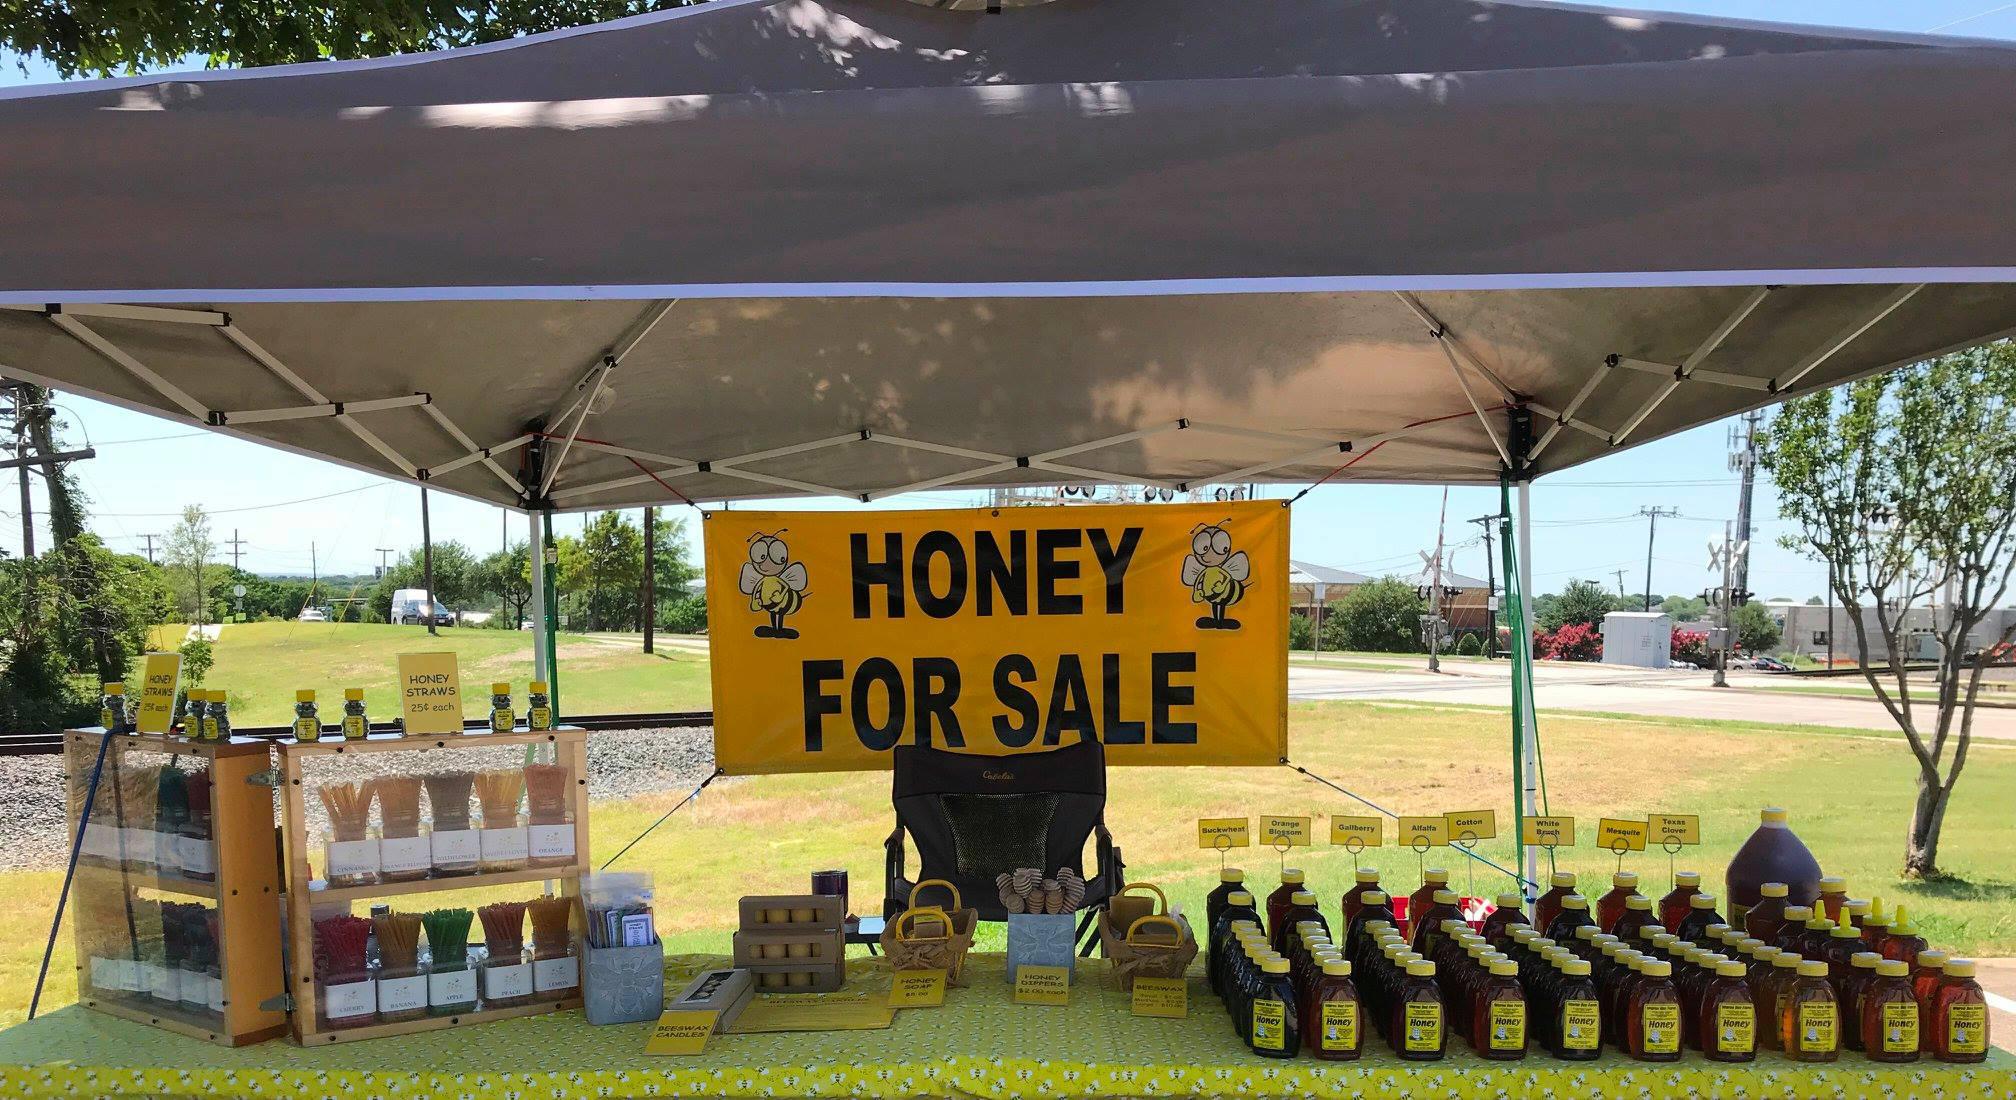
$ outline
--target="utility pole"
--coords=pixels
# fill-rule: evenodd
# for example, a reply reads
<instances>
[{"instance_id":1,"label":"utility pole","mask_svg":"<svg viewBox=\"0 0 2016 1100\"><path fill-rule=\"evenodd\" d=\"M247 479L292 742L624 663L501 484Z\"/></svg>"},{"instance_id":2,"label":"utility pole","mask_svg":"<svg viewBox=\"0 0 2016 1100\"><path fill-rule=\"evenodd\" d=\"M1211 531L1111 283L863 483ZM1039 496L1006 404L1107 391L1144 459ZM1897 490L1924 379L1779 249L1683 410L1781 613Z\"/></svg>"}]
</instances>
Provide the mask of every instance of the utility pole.
<instances>
[{"instance_id":1,"label":"utility pole","mask_svg":"<svg viewBox=\"0 0 2016 1100\"><path fill-rule=\"evenodd\" d=\"M1624 577L1626 571L1621 568L1614 570L1617 581L1618 592L1620 597L1625 596Z\"/></svg>"},{"instance_id":2,"label":"utility pole","mask_svg":"<svg viewBox=\"0 0 2016 1100\"><path fill-rule=\"evenodd\" d=\"M1495 580L1495 564L1492 547L1492 528L1501 518L1495 514L1475 518L1468 521L1479 526L1484 538L1487 568L1487 635L1483 648L1484 655L1488 658L1495 656L1498 598Z\"/></svg>"},{"instance_id":3,"label":"utility pole","mask_svg":"<svg viewBox=\"0 0 2016 1100\"><path fill-rule=\"evenodd\" d=\"M1648 508L1641 508L1638 514L1649 517L1647 559L1644 603L1643 610L1649 612L1651 607L1653 547L1656 536L1656 521L1663 516L1670 518L1679 515L1676 509L1656 507Z\"/></svg>"},{"instance_id":4,"label":"utility pole","mask_svg":"<svg viewBox=\"0 0 2016 1100\"><path fill-rule=\"evenodd\" d=\"M1712 593L1719 613L1721 640L1717 650L1713 684L1717 687L1727 687L1726 668L1733 639L1732 590L1732 574L1734 561L1740 552L1747 551L1747 545L1740 551L1731 538L1731 524L1725 520L1725 538L1719 546L1712 541L1709 545L1711 570L1719 566L1722 571L1722 587Z\"/></svg>"},{"instance_id":5,"label":"utility pole","mask_svg":"<svg viewBox=\"0 0 2016 1100\"><path fill-rule=\"evenodd\" d=\"M232 551L234 572L240 570L241 549L246 540L239 537L239 530L234 528L232 538L226 542L232 546Z\"/></svg>"},{"instance_id":6,"label":"utility pole","mask_svg":"<svg viewBox=\"0 0 2016 1100\"><path fill-rule=\"evenodd\" d=\"M146 546L145 553L149 561L150 565L156 563L155 554L154 541L157 536L152 533L148 533L141 536L146 540Z\"/></svg>"},{"instance_id":7,"label":"utility pole","mask_svg":"<svg viewBox=\"0 0 2016 1100\"><path fill-rule=\"evenodd\" d=\"M1441 621L1440 611L1442 587L1441 575L1448 490L1445 485L1442 500L1442 507L1438 519L1438 535L1433 557L1428 563L1428 579L1430 583L1428 633L1429 657L1428 670L1432 673L1439 672L1439 640Z\"/></svg>"},{"instance_id":8,"label":"utility pole","mask_svg":"<svg viewBox=\"0 0 2016 1100\"><path fill-rule=\"evenodd\" d=\"M654 651L655 605L655 507L646 506L643 511L644 543L643 547L642 606L643 653L651 655Z\"/></svg>"},{"instance_id":9,"label":"utility pole","mask_svg":"<svg viewBox=\"0 0 2016 1100\"><path fill-rule=\"evenodd\" d=\"M427 603L426 622L428 633L433 636L438 636L436 617L438 609L438 598L435 592L432 565L431 530L429 514L427 489L423 486L420 495L423 530L423 577L427 592Z\"/></svg>"},{"instance_id":10,"label":"utility pole","mask_svg":"<svg viewBox=\"0 0 2016 1100\"><path fill-rule=\"evenodd\" d=\"M1748 602L1749 594L1748 587L1749 546L1752 536L1752 505L1758 456L1758 430L1764 414L1758 409L1743 416L1741 429L1731 428L1731 467L1741 469L1741 486L1734 538L1742 549L1733 570L1733 594L1738 606Z\"/></svg>"},{"instance_id":11,"label":"utility pole","mask_svg":"<svg viewBox=\"0 0 2016 1100\"><path fill-rule=\"evenodd\" d=\"M391 548L374 548L374 551L380 553L381 557L381 562L378 568L378 576L382 577L388 570L387 562L389 555L395 551Z\"/></svg>"},{"instance_id":12,"label":"utility pole","mask_svg":"<svg viewBox=\"0 0 2016 1100\"><path fill-rule=\"evenodd\" d=\"M35 558L32 503L28 467L27 394L26 387L17 383L8 388L12 401L10 412L14 437L13 449L18 477L22 534L22 559L26 561Z\"/></svg>"}]
</instances>

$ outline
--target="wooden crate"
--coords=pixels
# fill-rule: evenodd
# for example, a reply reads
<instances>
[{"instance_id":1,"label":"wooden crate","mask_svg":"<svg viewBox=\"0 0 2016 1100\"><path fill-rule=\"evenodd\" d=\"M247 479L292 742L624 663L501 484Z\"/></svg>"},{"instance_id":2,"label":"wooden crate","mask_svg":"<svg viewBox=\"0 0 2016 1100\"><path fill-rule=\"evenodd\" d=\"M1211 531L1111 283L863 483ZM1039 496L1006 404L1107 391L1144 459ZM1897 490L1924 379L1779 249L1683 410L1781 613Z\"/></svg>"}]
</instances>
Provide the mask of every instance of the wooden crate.
<instances>
[{"instance_id":1,"label":"wooden crate","mask_svg":"<svg viewBox=\"0 0 2016 1100\"><path fill-rule=\"evenodd\" d=\"M297 1041L307 1046L356 1041L579 1008L581 997L478 1010L456 1016L437 1016L344 1029L327 1029L319 1019L312 960L314 956L312 919L315 911L369 901L522 883L553 882L563 896L579 896L579 877L588 870L587 765L584 730L565 727L549 731L518 731L501 734L478 731L458 736L375 735L362 741L281 742L279 748L290 956L297 961L291 982L294 993L293 1033ZM410 754L412 772L457 767L442 755L498 746L529 746L570 767L575 854L570 864L335 888L318 886L312 875L305 802L309 792L303 781L304 761L353 754Z\"/></svg>"},{"instance_id":2,"label":"wooden crate","mask_svg":"<svg viewBox=\"0 0 2016 1100\"><path fill-rule=\"evenodd\" d=\"M79 1001L87 1008L225 1045L246 1045L287 1032L281 950L279 847L274 825L270 742L246 737L208 744L170 735L112 735L96 800L101 807L109 798L120 828L151 829L153 823L126 814L116 788L120 767L167 763L171 755L204 760L211 774L213 881L195 879L176 872L103 861L80 865L73 885L71 921L77 944ZM93 984L93 947L126 941L136 962L141 932L134 924L132 901L154 895L181 901L196 900L217 913L221 1012L201 1011L141 994L99 988ZM73 839L82 812L84 792L106 733L93 727L65 732L66 767L80 780L70 785L68 819Z\"/></svg>"}]
</instances>

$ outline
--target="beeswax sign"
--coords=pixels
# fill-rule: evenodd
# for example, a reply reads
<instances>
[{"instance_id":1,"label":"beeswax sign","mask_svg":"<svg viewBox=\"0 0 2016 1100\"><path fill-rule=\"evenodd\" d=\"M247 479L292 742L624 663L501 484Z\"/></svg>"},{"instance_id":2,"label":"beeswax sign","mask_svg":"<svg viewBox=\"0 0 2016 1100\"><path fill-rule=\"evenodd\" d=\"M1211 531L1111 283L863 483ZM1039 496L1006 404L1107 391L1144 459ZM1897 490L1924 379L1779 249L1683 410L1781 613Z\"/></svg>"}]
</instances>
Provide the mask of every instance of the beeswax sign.
<instances>
[{"instance_id":1,"label":"beeswax sign","mask_svg":"<svg viewBox=\"0 0 2016 1100\"><path fill-rule=\"evenodd\" d=\"M1115 765L1273 765L1285 757L1288 510L1279 501L891 512L712 512L704 525L717 762L729 774L885 769L896 745L921 744L980 755L1007 756L1099 740Z\"/></svg>"}]
</instances>

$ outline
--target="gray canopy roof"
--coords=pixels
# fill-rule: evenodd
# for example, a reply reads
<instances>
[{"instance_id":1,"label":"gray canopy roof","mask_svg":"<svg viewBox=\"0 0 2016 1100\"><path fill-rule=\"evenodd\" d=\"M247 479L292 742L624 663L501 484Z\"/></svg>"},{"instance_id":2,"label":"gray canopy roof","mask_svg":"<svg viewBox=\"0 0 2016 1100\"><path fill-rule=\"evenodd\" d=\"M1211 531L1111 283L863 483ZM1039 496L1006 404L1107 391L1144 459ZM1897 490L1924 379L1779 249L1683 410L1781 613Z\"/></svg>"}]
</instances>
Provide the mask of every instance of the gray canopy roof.
<instances>
[{"instance_id":1,"label":"gray canopy roof","mask_svg":"<svg viewBox=\"0 0 2016 1100\"><path fill-rule=\"evenodd\" d=\"M1468 0L1067 0L986 15L893 0L721 0L704 6L443 54L0 90L0 304L0 370L499 503L584 508L666 501L1103 479L1180 485L1255 480L1487 481L1510 454L1506 405L1535 414L1535 471L1556 469L1804 390L1994 337L2016 326L2016 51L2001 45ZM526 493L521 472L529 424L543 419L550 493Z\"/></svg>"}]
</instances>

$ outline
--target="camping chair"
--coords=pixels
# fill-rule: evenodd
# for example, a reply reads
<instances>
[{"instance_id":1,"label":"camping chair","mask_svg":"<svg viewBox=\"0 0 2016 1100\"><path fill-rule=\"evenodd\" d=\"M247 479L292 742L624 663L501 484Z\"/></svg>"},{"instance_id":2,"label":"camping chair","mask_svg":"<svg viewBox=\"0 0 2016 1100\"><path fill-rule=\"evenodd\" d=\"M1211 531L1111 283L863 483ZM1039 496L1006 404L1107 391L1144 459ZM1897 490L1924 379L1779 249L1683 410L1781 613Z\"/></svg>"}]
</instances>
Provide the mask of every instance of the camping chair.
<instances>
[{"instance_id":1,"label":"camping chair","mask_svg":"<svg viewBox=\"0 0 2016 1100\"><path fill-rule=\"evenodd\" d=\"M1125 884L1121 856L1103 822L1106 789L1103 744L1089 739L1065 748L1007 756L983 756L908 744L893 749L892 801L898 822L887 843L885 916L892 918L905 908L913 883L905 875L904 835L907 830L920 856L919 880L943 879L957 885L965 905L976 910L981 920L1004 921L1007 915L998 898L997 875L1032 866L1049 873L1066 866L1085 878L1087 887L1078 937L1082 941L1109 897ZM1096 874L1084 873L1083 854L1087 838L1096 838Z\"/></svg>"}]
</instances>

